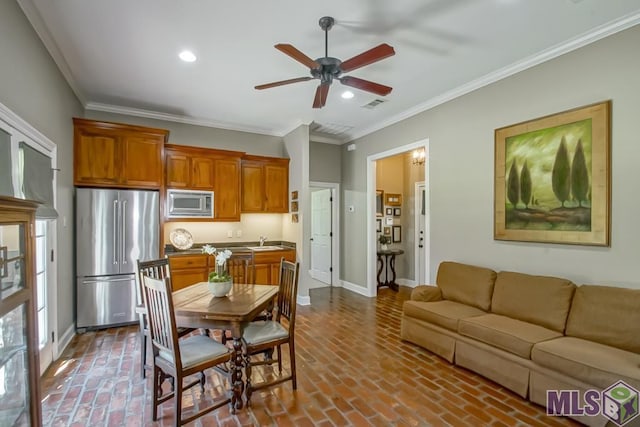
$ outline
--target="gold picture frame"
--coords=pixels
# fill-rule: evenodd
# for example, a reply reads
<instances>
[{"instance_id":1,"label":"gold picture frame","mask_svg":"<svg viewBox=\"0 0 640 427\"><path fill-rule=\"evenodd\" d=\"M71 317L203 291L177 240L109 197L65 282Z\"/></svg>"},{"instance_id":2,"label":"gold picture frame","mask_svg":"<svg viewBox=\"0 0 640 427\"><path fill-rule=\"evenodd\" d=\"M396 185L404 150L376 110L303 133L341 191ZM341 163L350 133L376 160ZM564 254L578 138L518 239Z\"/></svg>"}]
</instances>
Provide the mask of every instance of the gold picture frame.
<instances>
[{"instance_id":1,"label":"gold picture frame","mask_svg":"<svg viewBox=\"0 0 640 427\"><path fill-rule=\"evenodd\" d=\"M604 246L610 246L610 126L611 100L594 104L527 121L495 130L494 239L501 240Z\"/></svg>"}]
</instances>

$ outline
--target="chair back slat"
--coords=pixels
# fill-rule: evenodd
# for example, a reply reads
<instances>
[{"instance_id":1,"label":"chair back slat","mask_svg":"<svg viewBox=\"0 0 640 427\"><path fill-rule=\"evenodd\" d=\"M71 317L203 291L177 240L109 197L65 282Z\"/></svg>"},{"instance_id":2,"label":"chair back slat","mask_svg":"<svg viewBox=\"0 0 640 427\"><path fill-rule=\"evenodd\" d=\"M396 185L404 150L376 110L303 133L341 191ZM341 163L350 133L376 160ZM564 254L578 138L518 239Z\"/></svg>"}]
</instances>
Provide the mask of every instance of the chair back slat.
<instances>
[{"instance_id":1,"label":"chair back slat","mask_svg":"<svg viewBox=\"0 0 640 427\"><path fill-rule=\"evenodd\" d=\"M164 258L160 259L144 261L137 260L138 278L138 303L143 304L143 275L156 279L170 279L170 271L168 258Z\"/></svg>"},{"instance_id":2,"label":"chair back slat","mask_svg":"<svg viewBox=\"0 0 640 427\"><path fill-rule=\"evenodd\" d=\"M292 330L295 319L296 304L299 270L299 263L292 263L282 258L280 268L280 276L277 309L277 320L279 321L281 316L285 317L288 321L290 330Z\"/></svg>"},{"instance_id":3,"label":"chair back slat","mask_svg":"<svg viewBox=\"0 0 640 427\"><path fill-rule=\"evenodd\" d=\"M173 308L172 295L171 288L167 278L156 279L143 275L144 294L146 299L149 327L154 353L156 356L160 350L166 351L173 355L175 366L180 366L180 357L178 349L178 337L175 316Z\"/></svg>"},{"instance_id":4,"label":"chair back slat","mask_svg":"<svg viewBox=\"0 0 640 427\"><path fill-rule=\"evenodd\" d=\"M227 268L232 278L233 283L250 284L254 284L255 278L253 258L251 255L234 255L227 262Z\"/></svg>"}]
</instances>

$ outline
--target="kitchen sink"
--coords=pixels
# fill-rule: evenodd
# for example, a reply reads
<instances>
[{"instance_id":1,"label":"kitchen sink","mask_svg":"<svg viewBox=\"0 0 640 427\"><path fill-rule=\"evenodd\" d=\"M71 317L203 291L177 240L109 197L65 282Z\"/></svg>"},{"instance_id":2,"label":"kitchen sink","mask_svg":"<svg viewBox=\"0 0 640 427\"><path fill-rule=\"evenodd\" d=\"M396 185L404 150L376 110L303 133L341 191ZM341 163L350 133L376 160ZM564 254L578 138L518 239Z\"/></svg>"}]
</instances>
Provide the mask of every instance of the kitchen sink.
<instances>
[{"instance_id":1,"label":"kitchen sink","mask_svg":"<svg viewBox=\"0 0 640 427\"><path fill-rule=\"evenodd\" d=\"M270 246L264 245L266 246L249 246L248 249L255 251L267 251L282 250L284 249L280 246Z\"/></svg>"}]
</instances>

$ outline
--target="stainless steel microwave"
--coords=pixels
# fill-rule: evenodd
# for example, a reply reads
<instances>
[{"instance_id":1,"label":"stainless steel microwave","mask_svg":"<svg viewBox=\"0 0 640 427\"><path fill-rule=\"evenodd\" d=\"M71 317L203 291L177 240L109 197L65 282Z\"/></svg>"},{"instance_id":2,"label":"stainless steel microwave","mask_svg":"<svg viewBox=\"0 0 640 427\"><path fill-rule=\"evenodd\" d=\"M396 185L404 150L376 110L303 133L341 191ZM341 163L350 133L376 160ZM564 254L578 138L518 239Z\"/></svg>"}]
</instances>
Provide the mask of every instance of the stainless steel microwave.
<instances>
[{"instance_id":1,"label":"stainless steel microwave","mask_svg":"<svg viewBox=\"0 0 640 427\"><path fill-rule=\"evenodd\" d=\"M214 193L209 191L183 190L167 189L166 208L166 214L167 218L214 218Z\"/></svg>"}]
</instances>

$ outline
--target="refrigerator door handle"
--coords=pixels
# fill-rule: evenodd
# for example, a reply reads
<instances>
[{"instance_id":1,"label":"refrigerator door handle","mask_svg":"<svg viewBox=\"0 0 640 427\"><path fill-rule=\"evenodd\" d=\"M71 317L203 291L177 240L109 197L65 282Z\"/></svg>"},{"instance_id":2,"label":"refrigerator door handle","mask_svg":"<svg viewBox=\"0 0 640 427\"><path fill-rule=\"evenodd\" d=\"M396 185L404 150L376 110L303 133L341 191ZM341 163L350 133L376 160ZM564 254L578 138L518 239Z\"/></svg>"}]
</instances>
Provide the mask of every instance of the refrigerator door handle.
<instances>
[{"instance_id":1,"label":"refrigerator door handle","mask_svg":"<svg viewBox=\"0 0 640 427\"><path fill-rule=\"evenodd\" d=\"M117 235L118 209L118 201L114 199L113 204L113 226L112 231L113 237L113 256L112 263L116 266L118 263L117 256L117 252L118 244L117 246L118 239Z\"/></svg>"},{"instance_id":2,"label":"refrigerator door handle","mask_svg":"<svg viewBox=\"0 0 640 427\"><path fill-rule=\"evenodd\" d=\"M92 280L88 280L86 279L82 280L82 284L85 285L95 284L102 283L110 283L125 282L129 282L132 280L129 276L125 278L117 278L115 279L111 278L107 278Z\"/></svg>"},{"instance_id":3,"label":"refrigerator door handle","mask_svg":"<svg viewBox=\"0 0 640 427\"><path fill-rule=\"evenodd\" d=\"M121 218L122 224L121 250L121 261L123 265L127 264L126 248L127 236L127 201L123 199L122 204Z\"/></svg>"}]
</instances>

